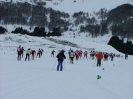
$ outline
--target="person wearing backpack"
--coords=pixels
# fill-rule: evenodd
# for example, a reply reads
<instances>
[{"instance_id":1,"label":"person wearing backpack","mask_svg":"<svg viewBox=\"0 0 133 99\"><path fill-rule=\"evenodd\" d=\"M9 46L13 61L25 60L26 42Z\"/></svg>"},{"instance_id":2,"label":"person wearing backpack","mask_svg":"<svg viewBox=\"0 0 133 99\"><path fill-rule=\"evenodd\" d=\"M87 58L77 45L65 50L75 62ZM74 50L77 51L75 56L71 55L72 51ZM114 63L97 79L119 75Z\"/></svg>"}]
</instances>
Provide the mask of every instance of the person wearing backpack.
<instances>
[{"instance_id":1,"label":"person wearing backpack","mask_svg":"<svg viewBox=\"0 0 133 99\"><path fill-rule=\"evenodd\" d=\"M78 60L80 55L80 52L77 50L76 49L75 56L76 56L76 60Z\"/></svg>"},{"instance_id":2,"label":"person wearing backpack","mask_svg":"<svg viewBox=\"0 0 133 99\"><path fill-rule=\"evenodd\" d=\"M85 57L88 61L88 52L86 51L85 50L83 60Z\"/></svg>"},{"instance_id":3,"label":"person wearing backpack","mask_svg":"<svg viewBox=\"0 0 133 99\"><path fill-rule=\"evenodd\" d=\"M80 56L79 54L80 58L81 59L83 51L82 53L82 50L80 50L79 52Z\"/></svg>"},{"instance_id":4,"label":"person wearing backpack","mask_svg":"<svg viewBox=\"0 0 133 99\"><path fill-rule=\"evenodd\" d=\"M70 57L69 55L70 59L70 64L73 64L74 54L73 49L70 53Z\"/></svg>"},{"instance_id":5,"label":"person wearing backpack","mask_svg":"<svg viewBox=\"0 0 133 99\"><path fill-rule=\"evenodd\" d=\"M63 62L65 58L66 60L66 56L64 55L64 51L63 50L56 56L58 59L58 60L57 71L59 71L59 67L61 72L63 69Z\"/></svg>"},{"instance_id":6,"label":"person wearing backpack","mask_svg":"<svg viewBox=\"0 0 133 99\"><path fill-rule=\"evenodd\" d=\"M23 59L23 52L25 51L23 47L22 48L21 53Z\"/></svg>"},{"instance_id":7,"label":"person wearing backpack","mask_svg":"<svg viewBox=\"0 0 133 99\"><path fill-rule=\"evenodd\" d=\"M28 57L28 61L30 61L30 56L31 52L30 47L26 52L25 62L26 61Z\"/></svg>"},{"instance_id":8,"label":"person wearing backpack","mask_svg":"<svg viewBox=\"0 0 133 99\"><path fill-rule=\"evenodd\" d=\"M40 49L40 56L42 56L44 51L43 49Z\"/></svg>"},{"instance_id":9,"label":"person wearing backpack","mask_svg":"<svg viewBox=\"0 0 133 99\"><path fill-rule=\"evenodd\" d=\"M97 54L95 55L97 59L97 68L99 66L100 68L101 64L101 61L103 58L104 57L102 52L97 52L99 53L95 53Z\"/></svg>"},{"instance_id":10,"label":"person wearing backpack","mask_svg":"<svg viewBox=\"0 0 133 99\"><path fill-rule=\"evenodd\" d=\"M54 58L54 54L55 52L56 51L52 50L51 54L51 58L53 56Z\"/></svg>"},{"instance_id":11,"label":"person wearing backpack","mask_svg":"<svg viewBox=\"0 0 133 99\"><path fill-rule=\"evenodd\" d=\"M125 53L125 60L129 59L128 58L128 53Z\"/></svg>"},{"instance_id":12,"label":"person wearing backpack","mask_svg":"<svg viewBox=\"0 0 133 99\"><path fill-rule=\"evenodd\" d=\"M34 60L34 56L36 55L36 51L35 50L31 50L32 60Z\"/></svg>"},{"instance_id":13,"label":"person wearing backpack","mask_svg":"<svg viewBox=\"0 0 133 99\"><path fill-rule=\"evenodd\" d=\"M20 45L19 46L17 49L18 56L17 59L20 60L21 60L21 57L22 49Z\"/></svg>"},{"instance_id":14,"label":"person wearing backpack","mask_svg":"<svg viewBox=\"0 0 133 99\"><path fill-rule=\"evenodd\" d=\"M38 50L36 58L37 58L38 54L40 59L41 55L41 49L39 47L39 50Z\"/></svg>"}]
</instances>

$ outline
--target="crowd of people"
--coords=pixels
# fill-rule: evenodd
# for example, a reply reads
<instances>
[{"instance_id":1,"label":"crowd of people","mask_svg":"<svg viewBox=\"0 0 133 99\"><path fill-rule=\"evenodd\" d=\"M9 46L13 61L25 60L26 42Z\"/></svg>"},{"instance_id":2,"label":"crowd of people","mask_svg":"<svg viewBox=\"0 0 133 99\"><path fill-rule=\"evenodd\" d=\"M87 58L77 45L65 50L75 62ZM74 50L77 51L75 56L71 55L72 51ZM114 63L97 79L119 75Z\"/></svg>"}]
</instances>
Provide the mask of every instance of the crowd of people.
<instances>
[{"instance_id":1,"label":"crowd of people","mask_svg":"<svg viewBox=\"0 0 133 99\"><path fill-rule=\"evenodd\" d=\"M88 51L84 51L84 52L80 49L81 50L77 50L75 51L70 48L68 51L68 55L70 62L70 64L74 64L74 57L76 61L77 60L80 60L81 58L84 59L88 59L86 60L90 59L94 60L95 58L97 61L97 67L100 67L101 65L101 60L107 61L110 58L111 61L113 61L114 57L119 57L123 58L123 56L119 54L111 53L104 52L98 51L93 50L88 53ZM44 50L39 48L37 52L37 54L35 50L29 48L26 50L22 47L19 45L19 48L18 46L17 51L18 55L17 60L22 60L20 59L24 57L23 56L24 50L26 54L25 61L28 59L29 62L30 60L30 56L31 54L31 59L34 60L36 54L36 59L37 57L41 58L42 54L43 54ZM57 54L56 58L58 59L57 71L60 71L58 70L62 71L63 69L63 62L65 58L66 60L66 57L64 53L66 51L62 50ZM54 57L54 53L57 52L53 49L51 52L51 57ZM128 58L128 53L126 53L125 56L125 60L129 59Z\"/></svg>"},{"instance_id":2,"label":"crowd of people","mask_svg":"<svg viewBox=\"0 0 133 99\"><path fill-rule=\"evenodd\" d=\"M20 44L18 48L17 49L18 56L17 59L18 60L20 61L22 57L23 59L23 56L24 50L26 54L25 61L28 59L29 62L30 60L30 56L31 54L31 59L34 60L36 54L36 58L39 57L40 58L41 57L43 53L43 49L41 49L39 48L37 52L37 54L35 50L28 48L26 51L23 47L22 48Z\"/></svg>"},{"instance_id":3,"label":"crowd of people","mask_svg":"<svg viewBox=\"0 0 133 99\"><path fill-rule=\"evenodd\" d=\"M74 57L76 61L77 60L82 59L80 58L87 59L87 61L89 56L87 55L90 54L90 59L94 60L95 58L97 61L97 67L100 67L101 65L101 60L107 61L108 59L109 61L109 57L112 62L114 58L115 57L119 57L123 58L123 56L119 54L111 53L104 52L100 51L94 51L94 50L88 53L89 52L85 51L83 52L82 50L78 50L74 51L70 48L69 52L68 50L69 61L70 59L70 64L74 64ZM66 56L64 55L64 51L62 50L57 56L58 60L57 71L59 70L59 66L61 68L60 71L62 71L62 66L63 68L62 64L64 60L65 58L66 60ZM125 60L128 59L128 53L126 53L125 56Z\"/></svg>"}]
</instances>

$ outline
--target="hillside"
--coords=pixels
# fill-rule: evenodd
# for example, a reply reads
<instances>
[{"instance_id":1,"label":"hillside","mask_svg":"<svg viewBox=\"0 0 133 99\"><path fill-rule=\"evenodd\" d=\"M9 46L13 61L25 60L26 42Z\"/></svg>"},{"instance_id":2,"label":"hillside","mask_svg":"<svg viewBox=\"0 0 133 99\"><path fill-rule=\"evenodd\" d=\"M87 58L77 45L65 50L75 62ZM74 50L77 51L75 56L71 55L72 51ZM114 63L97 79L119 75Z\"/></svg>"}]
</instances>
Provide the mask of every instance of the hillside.
<instances>
[{"instance_id":1,"label":"hillside","mask_svg":"<svg viewBox=\"0 0 133 99\"><path fill-rule=\"evenodd\" d=\"M133 11L132 1L128 0L114 1L101 0L103 1L95 0L79 0L73 0L75 1L69 0L62 0L44 1L44 0L41 2L46 2L46 5L39 5L34 1L36 0L24 0L20 1L16 0L11 0L12 2L9 0L6 1L0 2L0 8L1 12L0 21L1 19L0 24L10 32L14 31L17 27L22 27L28 31L29 32L33 32L36 26L37 27L44 27L45 29L46 34L53 31L53 28L59 28L60 32L63 33L67 31L70 32L77 34L75 35L79 35L82 33L86 33L86 37L90 36L93 37L102 36L106 34L111 33L112 35L116 35L128 38L129 39L133 38L132 29L133 19L133 15L132 11ZM59 3L57 4L59 5L55 5L55 2ZM116 15L114 14L117 13Z\"/></svg>"},{"instance_id":2,"label":"hillside","mask_svg":"<svg viewBox=\"0 0 133 99\"><path fill-rule=\"evenodd\" d=\"M105 0L41 0L40 2L47 2L46 3L45 7L47 8L50 7L56 10L60 10L59 11L68 13L72 15L73 13L82 11L84 12L93 13L94 11L96 12L100 11L98 10L102 8L107 8L105 9L110 10L118 6L118 5L127 4L127 3L132 4L133 2L132 0L118 0L120 1L112 0L107 0L109 1ZM40 1L38 0L0 0L1 1L7 2L11 2L12 1L13 3L22 2L22 3L27 2L31 4L34 4L35 6L36 2L38 2Z\"/></svg>"}]
</instances>

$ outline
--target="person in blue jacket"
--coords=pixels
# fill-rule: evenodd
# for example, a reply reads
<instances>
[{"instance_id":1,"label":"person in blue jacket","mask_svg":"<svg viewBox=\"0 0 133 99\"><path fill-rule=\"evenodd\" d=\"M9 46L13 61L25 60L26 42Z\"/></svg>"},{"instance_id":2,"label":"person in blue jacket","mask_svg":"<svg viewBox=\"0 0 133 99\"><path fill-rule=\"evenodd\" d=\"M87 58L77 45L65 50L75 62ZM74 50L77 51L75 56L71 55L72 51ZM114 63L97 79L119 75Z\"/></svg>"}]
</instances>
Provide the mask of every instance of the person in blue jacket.
<instances>
[{"instance_id":1,"label":"person in blue jacket","mask_svg":"<svg viewBox=\"0 0 133 99\"><path fill-rule=\"evenodd\" d=\"M56 56L58 59L57 71L59 71L59 68L61 72L63 69L63 62L65 58L66 60L66 56L64 55L64 51L63 50Z\"/></svg>"}]
</instances>

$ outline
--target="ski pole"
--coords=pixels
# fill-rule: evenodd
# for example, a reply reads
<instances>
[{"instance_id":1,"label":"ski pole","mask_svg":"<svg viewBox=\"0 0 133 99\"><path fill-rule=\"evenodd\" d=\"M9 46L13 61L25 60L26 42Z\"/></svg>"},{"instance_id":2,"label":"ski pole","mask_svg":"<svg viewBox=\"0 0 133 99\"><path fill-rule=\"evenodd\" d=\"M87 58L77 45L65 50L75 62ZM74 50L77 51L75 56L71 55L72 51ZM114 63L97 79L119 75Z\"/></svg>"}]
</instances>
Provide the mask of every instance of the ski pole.
<instances>
[{"instance_id":1,"label":"ski pole","mask_svg":"<svg viewBox=\"0 0 133 99\"><path fill-rule=\"evenodd\" d=\"M101 59L101 63L103 66L103 59Z\"/></svg>"},{"instance_id":2,"label":"ski pole","mask_svg":"<svg viewBox=\"0 0 133 99\"><path fill-rule=\"evenodd\" d=\"M64 62L64 66L63 71L65 68L65 60Z\"/></svg>"},{"instance_id":3,"label":"ski pole","mask_svg":"<svg viewBox=\"0 0 133 99\"><path fill-rule=\"evenodd\" d=\"M53 66L52 70L53 70L56 64L57 60L56 61Z\"/></svg>"},{"instance_id":4,"label":"ski pole","mask_svg":"<svg viewBox=\"0 0 133 99\"><path fill-rule=\"evenodd\" d=\"M96 62L97 59L95 59L93 67L95 66Z\"/></svg>"}]
</instances>

